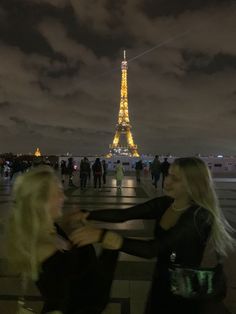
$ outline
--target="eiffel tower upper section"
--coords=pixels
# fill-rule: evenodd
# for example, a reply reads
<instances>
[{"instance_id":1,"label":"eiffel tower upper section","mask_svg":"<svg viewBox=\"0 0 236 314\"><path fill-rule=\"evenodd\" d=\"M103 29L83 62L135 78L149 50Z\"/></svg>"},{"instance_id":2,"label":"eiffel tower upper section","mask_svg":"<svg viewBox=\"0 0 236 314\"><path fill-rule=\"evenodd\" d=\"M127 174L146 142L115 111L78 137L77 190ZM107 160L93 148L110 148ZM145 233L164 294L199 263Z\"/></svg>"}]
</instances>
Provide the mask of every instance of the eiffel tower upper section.
<instances>
[{"instance_id":1,"label":"eiffel tower upper section","mask_svg":"<svg viewBox=\"0 0 236 314\"><path fill-rule=\"evenodd\" d=\"M137 145L134 144L133 137L131 131L131 126L129 117L128 104L128 88L127 79L128 67L128 63L126 59L126 51L124 51L124 58L121 64L121 75L122 73L121 82L121 90L120 105L118 119L118 123L116 126L116 132L114 137L113 142L110 146L110 155L130 156L135 157L140 157L137 149Z\"/></svg>"}]
</instances>

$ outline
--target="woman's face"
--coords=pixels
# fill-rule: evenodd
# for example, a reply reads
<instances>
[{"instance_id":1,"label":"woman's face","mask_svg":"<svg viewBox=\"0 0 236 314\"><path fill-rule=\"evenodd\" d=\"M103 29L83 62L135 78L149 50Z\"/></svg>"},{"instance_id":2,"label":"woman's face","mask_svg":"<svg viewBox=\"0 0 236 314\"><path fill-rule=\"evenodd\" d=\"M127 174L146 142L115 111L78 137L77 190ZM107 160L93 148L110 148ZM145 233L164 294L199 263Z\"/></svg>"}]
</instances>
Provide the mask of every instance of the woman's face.
<instances>
[{"instance_id":1,"label":"woman's face","mask_svg":"<svg viewBox=\"0 0 236 314\"><path fill-rule=\"evenodd\" d=\"M180 170L178 166L174 165L171 165L169 169L168 176L165 178L164 185L165 194L175 199L184 199L188 198L188 196L184 182L183 177Z\"/></svg>"},{"instance_id":2,"label":"woman's face","mask_svg":"<svg viewBox=\"0 0 236 314\"><path fill-rule=\"evenodd\" d=\"M55 220L61 216L62 214L62 210L65 198L64 191L62 186L59 181L57 182L53 182L51 188L51 192L49 198L49 208L52 219Z\"/></svg>"}]
</instances>

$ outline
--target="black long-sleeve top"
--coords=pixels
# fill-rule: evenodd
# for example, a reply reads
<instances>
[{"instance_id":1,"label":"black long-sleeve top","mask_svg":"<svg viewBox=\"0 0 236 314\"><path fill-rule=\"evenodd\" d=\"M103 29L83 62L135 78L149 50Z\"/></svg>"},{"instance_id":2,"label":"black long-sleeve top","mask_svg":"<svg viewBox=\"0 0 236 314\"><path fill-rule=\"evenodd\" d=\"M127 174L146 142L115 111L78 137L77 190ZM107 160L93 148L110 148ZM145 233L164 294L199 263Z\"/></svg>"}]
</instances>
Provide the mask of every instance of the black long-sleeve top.
<instances>
[{"instance_id":1,"label":"black long-sleeve top","mask_svg":"<svg viewBox=\"0 0 236 314\"><path fill-rule=\"evenodd\" d=\"M155 198L146 202L124 210L104 210L92 211L88 217L91 220L98 220L106 222L112 222L117 223L137 219L155 219L156 223L154 233L154 238L151 240L144 240L128 238L124 238L121 250L122 251L129 254L146 258L158 257L158 264L168 265L170 256L172 252L175 252L177 257L176 262L187 265L199 265L202 259L204 250L211 228L211 215L209 211L196 205L194 205L187 209L181 216L175 226L165 231L159 224L162 216L169 207L173 201L170 197L164 196L163 197Z\"/></svg>"},{"instance_id":2,"label":"black long-sleeve top","mask_svg":"<svg viewBox=\"0 0 236 314\"><path fill-rule=\"evenodd\" d=\"M69 251L57 251L43 262L41 268L38 281L36 283L41 293L44 303L42 313L58 310L65 314L79 313L83 314L90 313L100 313L98 309L93 309L93 306L98 308L104 306L97 296L99 290L95 286L97 281L97 260L93 246L87 246L78 248L74 246ZM64 238L65 240L70 241L65 233L59 226L55 224L58 235ZM91 303L91 298L93 299L93 303Z\"/></svg>"}]
</instances>

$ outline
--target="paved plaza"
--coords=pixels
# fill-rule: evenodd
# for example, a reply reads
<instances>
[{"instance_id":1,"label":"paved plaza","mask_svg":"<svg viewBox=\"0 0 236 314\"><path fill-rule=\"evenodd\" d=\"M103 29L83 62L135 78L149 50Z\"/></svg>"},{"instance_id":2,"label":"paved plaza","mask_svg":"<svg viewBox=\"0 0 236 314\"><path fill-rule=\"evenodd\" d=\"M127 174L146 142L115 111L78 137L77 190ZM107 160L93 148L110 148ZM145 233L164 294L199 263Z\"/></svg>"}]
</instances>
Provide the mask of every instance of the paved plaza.
<instances>
[{"instance_id":1,"label":"paved plaza","mask_svg":"<svg viewBox=\"0 0 236 314\"><path fill-rule=\"evenodd\" d=\"M141 183L137 184L134 175L126 176L123 182L123 187L120 193L116 188L116 183L113 176L109 174L106 186L104 186L99 190L95 190L90 185L84 192L77 188L69 188L65 182L65 189L67 197L64 210L67 211L73 208L77 208L89 210L106 209L112 209L116 208L123 209L145 201L151 198L162 194L160 187L156 190L153 186L149 176L141 177ZM138 258L125 254L121 253L113 284L110 303L104 314L142 314L149 287L155 261ZM7 218L9 211L11 185L8 179L0 179L0 284L0 314L11 314L15 313L16 303L17 298L20 293L20 286L19 279L13 275L6 272L5 263L2 247L4 232L4 222ZM236 178L225 178L216 176L215 181L221 205L226 216L231 225L236 228ZM118 224L101 224L101 225L114 230L118 230L124 235L131 237L140 237L146 239L152 236L153 222L140 220L136 220ZM224 303L229 313L236 314L236 253L231 254L225 261L225 268L228 279L228 292ZM27 304L40 313L41 304L40 295L32 283L29 288L27 294ZM212 257L206 254L205 260L208 264ZM79 180L76 176L74 183L79 186Z\"/></svg>"}]
</instances>

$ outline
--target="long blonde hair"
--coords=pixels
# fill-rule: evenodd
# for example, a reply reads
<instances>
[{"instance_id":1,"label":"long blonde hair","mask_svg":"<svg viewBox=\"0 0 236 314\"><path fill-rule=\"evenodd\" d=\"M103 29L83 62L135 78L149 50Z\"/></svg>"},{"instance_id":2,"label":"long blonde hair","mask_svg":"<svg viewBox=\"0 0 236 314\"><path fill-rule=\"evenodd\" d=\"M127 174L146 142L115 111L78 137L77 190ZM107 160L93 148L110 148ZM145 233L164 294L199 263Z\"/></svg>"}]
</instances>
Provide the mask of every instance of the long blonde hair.
<instances>
[{"instance_id":1,"label":"long blonde hair","mask_svg":"<svg viewBox=\"0 0 236 314\"><path fill-rule=\"evenodd\" d=\"M13 199L10 216L8 222L6 233L7 240L6 243L7 244L6 251L9 264L13 270L19 273L27 273L27 276L34 280L38 278L39 267L40 267L37 256L38 256L38 249L42 243L53 243L53 222L49 212L49 199L52 185L58 181L52 169L48 166L39 166L18 177L14 184L12 193Z\"/></svg>"},{"instance_id":2,"label":"long blonde hair","mask_svg":"<svg viewBox=\"0 0 236 314\"><path fill-rule=\"evenodd\" d=\"M214 185L210 171L207 166L200 158L194 157L187 157L185 158L179 158L174 161L173 165L177 166L183 176L184 181L188 195L191 201L201 207L206 209L212 214L213 220L210 240L211 240L214 250L223 256L227 255L228 250L235 248L235 241L231 235L234 231L225 218L220 207L218 198L216 194Z\"/></svg>"}]
</instances>

